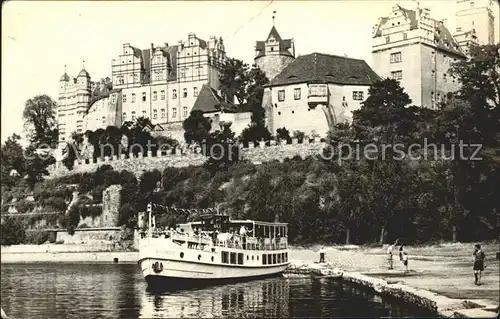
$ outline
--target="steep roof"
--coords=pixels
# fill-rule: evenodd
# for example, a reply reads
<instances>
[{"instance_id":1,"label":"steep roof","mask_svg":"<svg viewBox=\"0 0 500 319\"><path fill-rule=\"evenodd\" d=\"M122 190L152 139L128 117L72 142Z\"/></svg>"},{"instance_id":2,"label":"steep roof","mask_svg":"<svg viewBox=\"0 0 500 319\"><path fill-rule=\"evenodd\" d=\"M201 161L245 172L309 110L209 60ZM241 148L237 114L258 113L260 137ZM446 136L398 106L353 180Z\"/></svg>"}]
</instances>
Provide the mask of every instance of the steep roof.
<instances>
[{"instance_id":1,"label":"steep roof","mask_svg":"<svg viewBox=\"0 0 500 319\"><path fill-rule=\"evenodd\" d=\"M350 85L370 85L381 78L369 67L369 65L363 60L338 56L319 53L312 53L312 54L301 56L297 58L285 68L266 86L270 87L275 86L307 82L308 83L320 82Z\"/></svg>"},{"instance_id":2,"label":"steep roof","mask_svg":"<svg viewBox=\"0 0 500 319\"><path fill-rule=\"evenodd\" d=\"M195 102L192 109L193 111L198 110L204 113L208 113L222 111L228 113L237 113L241 111L241 109L229 102L217 94L217 92L208 85L204 84L201 89Z\"/></svg>"},{"instance_id":3,"label":"steep roof","mask_svg":"<svg viewBox=\"0 0 500 319\"><path fill-rule=\"evenodd\" d=\"M69 81L69 75L68 77L67 73L65 73L61 76L60 81L67 81L65 82Z\"/></svg>"},{"instance_id":4,"label":"steep roof","mask_svg":"<svg viewBox=\"0 0 500 319\"><path fill-rule=\"evenodd\" d=\"M88 72L84 69L82 69L79 73L77 77L83 77L81 76L85 77L90 78L90 76Z\"/></svg>"},{"instance_id":5,"label":"steep roof","mask_svg":"<svg viewBox=\"0 0 500 319\"><path fill-rule=\"evenodd\" d=\"M465 57L465 55L459 47L456 41L444 24L443 22L436 20L431 18L430 20L434 23L434 39L435 44L439 49L455 54L459 56ZM410 21L410 30L413 30L419 27L417 19L417 11L404 8L399 5L395 5L402 13L404 17ZM382 35L381 31L381 27L385 25L391 19L388 17L383 17L379 19L378 27L373 37L378 37ZM424 14L425 9L419 9L418 14L420 15Z\"/></svg>"},{"instance_id":6,"label":"steep roof","mask_svg":"<svg viewBox=\"0 0 500 319\"><path fill-rule=\"evenodd\" d=\"M292 40L290 39L283 40L274 25L265 41L257 41L256 44L256 51L258 52L255 58L256 59L265 55L265 45L268 40L272 37L275 38L279 45L280 54L289 56L293 57L293 55L289 50L292 46Z\"/></svg>"}]
</instances>

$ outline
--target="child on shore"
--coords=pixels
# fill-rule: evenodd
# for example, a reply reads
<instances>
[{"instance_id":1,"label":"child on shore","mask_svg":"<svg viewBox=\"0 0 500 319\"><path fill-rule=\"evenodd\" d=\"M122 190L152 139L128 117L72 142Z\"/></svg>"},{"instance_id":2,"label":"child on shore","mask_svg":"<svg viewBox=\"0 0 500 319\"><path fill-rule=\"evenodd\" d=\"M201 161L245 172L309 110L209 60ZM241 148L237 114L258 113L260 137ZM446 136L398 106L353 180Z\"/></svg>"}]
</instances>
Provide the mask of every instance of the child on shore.
<instances>
[{"instance_id":1,"label":"child on shore","mask_svg":"<svg viewBox=\"0 0 500 319\"><path fill-rule=\"evenodd\" d=\"M402 257L401 257L403 264L405 267L405 273L409 272L408 263L408 255L407 253L403 251L402 253Z\"/></svg>"},{"instance_id":2,"label":"child on shore","mask_svg":"<svg viewBox=\"0 0 500 319\"><path fill-rule=\"evenodd\" d=\"M481 274L485 267L484 266L485 253L481 250L481 246L479 244L475 244L475 249L473 253L473 258L474 262L473 269L475 278L475 282L473 282L477 285L481 285Z\"/></svg>"},{"instance_id":3,"label":"child on shore","mask_svg":"<svg viewBox=\"0 0 500 319\"><path fill-rule=\"evenodd\" d=\"M319 252L320 254L320 259L319 263L324 263L325 261L325 251L323 246L322 246Z\"/></svg>"}]
</instances>

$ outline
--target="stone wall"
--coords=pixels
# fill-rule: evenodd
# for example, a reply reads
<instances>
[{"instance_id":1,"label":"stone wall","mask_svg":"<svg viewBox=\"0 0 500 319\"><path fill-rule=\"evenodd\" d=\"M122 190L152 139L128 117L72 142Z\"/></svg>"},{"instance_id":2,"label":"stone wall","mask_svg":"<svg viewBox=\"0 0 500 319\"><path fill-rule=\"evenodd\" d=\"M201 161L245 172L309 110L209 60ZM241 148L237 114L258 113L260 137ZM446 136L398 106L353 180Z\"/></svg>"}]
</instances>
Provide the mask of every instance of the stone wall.
<instances>
[{"instance_id":1,"label":"stone wall","mask_svg":"<svg viewBox=\"0 0 500 319\"><path fill-rule=\"evenodd\" d=\"M76 229L73 235L68 234L66 231L57 231L56 242L62 242L65 244L81 244L104 245L109 244L115 241L120 239L121 229L119 228L107 228L103 229Z\"/></svg>"},{"instance_id":2,"label":"stone wall","mask_svg":"<svg viewBox=\"0 0 500 319\"><path fill-rule=\"evenodd\" d=\"M133 154L127 155L123 154L119 160L116 155L112 158L106 157L103 159L99 158L96 162L91 163L87 163L75 161L75 166L71 172L60 162L49 168L49 178L59 177L71 174L87 172L94 172L99 166L106 165L110 165L117 171L125 170L133 172L139 177L143 172L156 169L162 171L167 167L177 167L200 166L204 164L207 158L200 153L200 147L182 146L173 150L168 150L154 154L150 152L145 156L140 155L135 158ZM287 158L291 158L295 156L307 157L309 155L318 154L323 148L325 144L318 138L310 139L306 137L302 142L294 138L289 145L284 141L277 141L273 140L265 142L251 143L247 146L240 144L240 158L243 160L248 160L256 164L274 160L282 161Z\"/></svg>"}]
</instances>

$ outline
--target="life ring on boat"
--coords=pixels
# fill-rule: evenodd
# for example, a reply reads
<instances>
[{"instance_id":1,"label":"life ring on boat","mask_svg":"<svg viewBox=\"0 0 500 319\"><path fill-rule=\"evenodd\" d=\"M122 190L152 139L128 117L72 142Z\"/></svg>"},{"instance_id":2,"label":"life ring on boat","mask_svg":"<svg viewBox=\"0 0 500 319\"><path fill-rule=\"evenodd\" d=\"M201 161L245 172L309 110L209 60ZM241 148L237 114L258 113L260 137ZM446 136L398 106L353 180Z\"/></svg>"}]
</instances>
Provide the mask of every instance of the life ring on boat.
<instances>
[{"instance_id":1,"label":"life ring on boat","mask_svg":"<svg viewBox=\"0 0 500 319\"><path fill-rule=\"evenodd\" d=\"M163 269L163 264L158 262L154 262L156 263L153 263L152 267L154 272L157 273L161 272Z\"/></svg>"}]
</instances>

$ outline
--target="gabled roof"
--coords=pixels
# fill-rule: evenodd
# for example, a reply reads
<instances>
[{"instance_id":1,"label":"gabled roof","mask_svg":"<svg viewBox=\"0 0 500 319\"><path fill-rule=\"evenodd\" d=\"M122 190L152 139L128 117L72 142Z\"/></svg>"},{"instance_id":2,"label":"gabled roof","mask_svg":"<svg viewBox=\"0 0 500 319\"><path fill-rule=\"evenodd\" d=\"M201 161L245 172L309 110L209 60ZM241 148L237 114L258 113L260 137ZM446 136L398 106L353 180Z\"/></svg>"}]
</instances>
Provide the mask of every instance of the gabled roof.
<instances>
[{"instance_id":1,"label":"gabled roof","mask_svg":"<svg viewBox=\"0 0 500 319\"><path fill-rule=\"evenodd\" d=\"M300 83L332 83L350 85L370 85L381 78L370 68L370 66L363 60L338 56L319 53L313 53L308 55L300 56L297 58L285 68L266 86L268 87Z\"/></svg>"},{"instance_id":2,"label":"gabled roof","mask_svg":"<svg viewBox=\"0 0 500 319\"><path fill-rule=\"evenodd\" d=\"M272 37L276 39L276 40L279 44L279 50L280 54L289 56L293 57L293 54L288 50L292 48L292 40L290 39L283 40L274 25L265 41L257 41L256 44L256 51L258 52L255 58L256 59L265 55L265 45L268 40Z\"/></svg>"},{"instance_id":3,"label":"gabled roof","mask_svg":"<svg viewBox=\"0 0 500 319\"><path fill-rule=\"evenodd\" d=\"M229 102L224 100L225 99L218 95L216 91L209 86L204 84L201 89L195 102L192 109L193 111L198 110L204 113L218 112L220 111L228 113L236 113L241 112L241 109Z\"/></svg>"}]
</instances>

